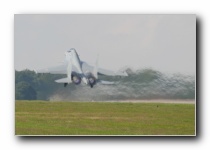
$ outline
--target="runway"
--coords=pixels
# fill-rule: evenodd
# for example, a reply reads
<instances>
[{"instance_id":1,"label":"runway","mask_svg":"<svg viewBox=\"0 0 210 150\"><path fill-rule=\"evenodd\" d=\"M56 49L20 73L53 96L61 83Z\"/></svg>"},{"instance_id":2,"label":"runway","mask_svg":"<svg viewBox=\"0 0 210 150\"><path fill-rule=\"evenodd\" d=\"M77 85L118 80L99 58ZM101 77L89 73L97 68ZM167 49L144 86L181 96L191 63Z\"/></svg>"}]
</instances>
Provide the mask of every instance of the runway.
<instances>
[{"instance_id":1,"label":"runway","mask_svg":"<svg viewBox=\"0 0 210 150\"><path fill-rule=\"evenodd\" d=\"M151 99L149 100L112 100L96 101L91 101L94 102L113 102L128 103L168 103L183 104L195 104L196 102L196 100L192 99Z\"/></svg>"}]
</instances>

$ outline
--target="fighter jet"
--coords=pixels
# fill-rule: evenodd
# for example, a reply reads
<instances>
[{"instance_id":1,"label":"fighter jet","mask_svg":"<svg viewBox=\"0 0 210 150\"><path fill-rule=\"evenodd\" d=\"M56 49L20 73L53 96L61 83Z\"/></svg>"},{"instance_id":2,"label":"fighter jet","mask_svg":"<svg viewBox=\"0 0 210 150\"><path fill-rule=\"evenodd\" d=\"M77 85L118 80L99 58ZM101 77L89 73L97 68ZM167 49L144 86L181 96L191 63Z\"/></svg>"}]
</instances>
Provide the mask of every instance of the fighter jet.
<instances>
[{"instance_id":1,"label":"fighter jet","mask_svg":"<svg viewBox=\"0 0 210 150\"><path fill-rule=\"evenodd\" d=\"M96 62L95 66L88 65L86 62L80 60L79 56L74 48L72 48L66 52L65 53L65 58L64 62L60 65L53 67L52 67L45 69L35 70L36 73L42 73L61 74L66 74L67 76L68 77L56 80L54 81L58 83L63 83L65 88L68 84L69 84L73 83L77 85L78 85L82 82L81 81L85 84L93 88L94 85L99 84L114 84L114 82L100 80L98 79L98 75L117 76L128 76L126 72L116 72L104 69L98 68L98 59Z\"/></svg>"}]
</instances>

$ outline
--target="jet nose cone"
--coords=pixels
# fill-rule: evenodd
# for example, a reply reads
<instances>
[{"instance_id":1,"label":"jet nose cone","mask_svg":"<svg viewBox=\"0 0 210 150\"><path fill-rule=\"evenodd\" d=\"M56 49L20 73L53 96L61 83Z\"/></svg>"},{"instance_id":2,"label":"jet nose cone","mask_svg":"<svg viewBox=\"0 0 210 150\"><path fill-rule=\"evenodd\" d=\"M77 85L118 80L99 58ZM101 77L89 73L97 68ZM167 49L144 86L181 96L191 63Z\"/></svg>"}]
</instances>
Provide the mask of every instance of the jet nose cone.
<instances>
[{"instance_id":1,"label":"jet nose cone","mask_svg":"<svg viewBox=\"0 0 210 150\"><path fill-rule=\"evenodd\" d=\"M87 78L83 77L82 79L85 84L88 84Z\"/></svg>"}]
</instances>

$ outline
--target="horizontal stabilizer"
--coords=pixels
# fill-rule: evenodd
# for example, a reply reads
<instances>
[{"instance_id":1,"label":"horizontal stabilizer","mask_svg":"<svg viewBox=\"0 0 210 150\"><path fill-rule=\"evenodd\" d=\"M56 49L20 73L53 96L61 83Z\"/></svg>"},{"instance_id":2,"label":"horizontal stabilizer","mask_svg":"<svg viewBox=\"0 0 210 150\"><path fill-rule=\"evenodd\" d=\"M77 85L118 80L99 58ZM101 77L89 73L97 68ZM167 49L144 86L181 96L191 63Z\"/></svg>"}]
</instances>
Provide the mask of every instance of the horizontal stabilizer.
<instances>
[{"instance_id":1,"label":"horizontal stabilizer","mask_svg":"<svg viewBox=\"0 0 210 150\"><path fill-rule=\"evenodd\" d=\"M71 83L72 82L71 78L63 78L61 79L55 80L55 82L60 83Z\"/></svg>"},{"instance_id":2,"label":"horizontal stabilizer","mask_svg":"<svg viewBox=\"0 0 210 150\"><path fill-rule=\"evenodd\" d=\"M109 85L115 84L115 82L106 81L102 80L99 81L100 84Z\"/></svg>"},{"instance_id":3,"label":"horizontal stabilizer","mask_svg":"<svg viewBox=\"0 0 210 150\"><path fill-rule=\"evenodd\" d=\"M128 76L127 72L123 71L119 71L115 73L116 75L121 76Z\"/></svg>"},{"instance_id":4,"label":"horizontal stabilizer","mask_svg":"<svg viewBox=\"0 0 210 150\"><path fill-rule=\"evenodd\" d=\"M36 73L43 73L58 74L66 74L66 70L67 66L63 64L58 66L42 69L34 70Z\"/></svg>"}]
</instances>

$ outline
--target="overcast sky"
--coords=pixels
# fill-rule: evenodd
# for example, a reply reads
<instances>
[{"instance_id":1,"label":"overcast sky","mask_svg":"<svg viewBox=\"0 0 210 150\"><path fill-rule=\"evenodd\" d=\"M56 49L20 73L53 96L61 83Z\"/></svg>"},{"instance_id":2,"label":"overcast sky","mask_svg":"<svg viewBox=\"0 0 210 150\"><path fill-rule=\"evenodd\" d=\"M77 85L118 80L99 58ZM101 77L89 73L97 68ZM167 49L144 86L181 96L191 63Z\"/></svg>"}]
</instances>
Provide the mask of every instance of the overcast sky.
<instances>
[{"instance_id":1,"label":"overcast sky","mask_svg":"<svg viewBox=\"0 0 210 150\"><path fill-rule=\"evenodd\" d=\"M195 75L196 71L196 15L27 15L17 14L14 18L14 32L15 70L31 69L39 69L57 65L64 60L64 52L71 48L75 48L80 56L80 59L85 61L91 64L95 63L97 55L99 54L99 66L107 69L116 70L126 67L130 67L134 69L152 68L165 73L178 73Z\"/></svg>"}]
</instances>

